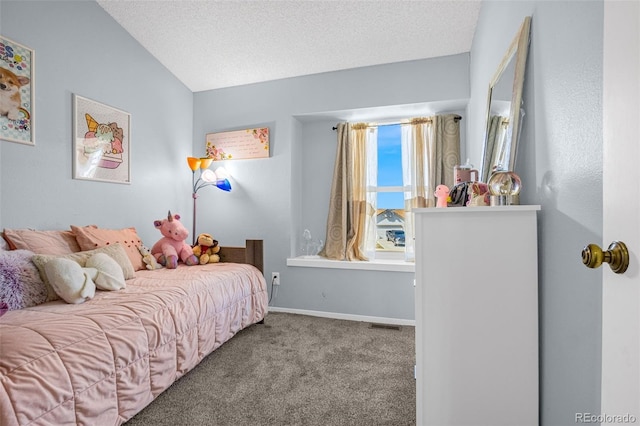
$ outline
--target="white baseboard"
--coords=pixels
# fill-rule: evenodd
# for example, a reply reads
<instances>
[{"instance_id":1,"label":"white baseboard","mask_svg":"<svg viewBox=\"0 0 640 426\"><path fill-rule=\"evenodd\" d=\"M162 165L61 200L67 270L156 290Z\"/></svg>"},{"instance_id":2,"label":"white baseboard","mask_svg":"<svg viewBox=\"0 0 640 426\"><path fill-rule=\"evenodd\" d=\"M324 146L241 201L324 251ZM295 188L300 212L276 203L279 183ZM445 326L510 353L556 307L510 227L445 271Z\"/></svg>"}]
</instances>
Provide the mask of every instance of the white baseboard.
<instances>
[{"instance_id":1,"label":"white baseboard","mask_svg":"<svg viewBox=\"0 0 640 426\"><path fill-rule=\"evenodd\" d=\"M380 317L356 315L331 312L316 311L299 309L295 309L280 307L269 306L268 308L269 312L279 312L296 314L320 317L345 320L376 323L381 324L401 325L410 326L415 326L415 320Z\"/></svg>"}]
</instances>

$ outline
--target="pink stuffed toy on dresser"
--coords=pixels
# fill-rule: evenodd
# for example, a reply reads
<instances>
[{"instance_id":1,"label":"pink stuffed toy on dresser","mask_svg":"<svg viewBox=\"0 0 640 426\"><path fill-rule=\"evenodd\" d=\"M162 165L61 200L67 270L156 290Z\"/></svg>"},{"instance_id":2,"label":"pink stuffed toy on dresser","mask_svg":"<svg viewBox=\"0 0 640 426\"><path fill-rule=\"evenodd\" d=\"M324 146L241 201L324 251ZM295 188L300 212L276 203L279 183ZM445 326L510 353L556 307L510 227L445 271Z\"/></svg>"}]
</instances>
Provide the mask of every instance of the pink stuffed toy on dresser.
<instances>
[{"instance_id":1,"label":"pink stuffed toy on dresser","mask_svg":"<svg viewBox=\"0 0 640 426\"><path fill-rule=\"evenodd\" d=\"M155 228L159 229L163 237L152 246L151 253L159 263L169 269L176 269L179 260L190 266L198 264L198 259L193 253L192 247L184 241L188 236L189 232L179 221L180 217L178 214L172 215L170 210L166 219L158 220L154 221Z\"/></svg>"}]
</instances>

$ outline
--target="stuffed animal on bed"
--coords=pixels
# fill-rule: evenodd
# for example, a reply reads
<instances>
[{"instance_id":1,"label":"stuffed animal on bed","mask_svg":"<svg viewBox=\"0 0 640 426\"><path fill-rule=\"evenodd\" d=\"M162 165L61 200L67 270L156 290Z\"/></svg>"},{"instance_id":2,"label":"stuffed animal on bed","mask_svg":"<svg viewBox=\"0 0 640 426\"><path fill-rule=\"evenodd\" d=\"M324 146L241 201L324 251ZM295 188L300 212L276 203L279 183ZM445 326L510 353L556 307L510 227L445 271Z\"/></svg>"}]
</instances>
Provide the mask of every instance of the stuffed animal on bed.
<instances>
[{"instance_id":1,"label":"stuffed animal on bed","mask_svg":"<svg viewBox=\"0 0 640 426\"><path fill-rule=\"evenodd\" d=\"M193 253L193 248L184 241L188 236L189 232L179 221L180 217L178 214L172 215L170 210L166 219L158 220L154 221L155 228L159 229L163 237L152 246L151 253L159 263L169 269L173 269L177 268L179 259L188 266L197 265L199 260Z\"/></svg>"},{"instance_id":2,"label":"stuffed animal on bed","mask_svg":"<svg viewBox=\"0 0 640 426\"><path fill-rule=\"evenodd\" d=\"M142 259L146 267L146 269L151 270L162 268L162 266L157 262L155 257L151 253L150 249L143 245L139 245L138 249L142 256Z\"/></svg>"},{"instance_id":3,"label":"stuffed animal on bed","mask_svg":"<svg viewBox=\"0 0 640 426\"><path fill-rule=\"evenodd\" d=\"M221 250L218 244L218 241L213 239L212 235L205 233L198 234L197 243L193 248L193 252L195 256L199 258L199 263L202 265L209 263L216 263L220 261L220 257L217 253Z\"/></svg>"}]
</instances>

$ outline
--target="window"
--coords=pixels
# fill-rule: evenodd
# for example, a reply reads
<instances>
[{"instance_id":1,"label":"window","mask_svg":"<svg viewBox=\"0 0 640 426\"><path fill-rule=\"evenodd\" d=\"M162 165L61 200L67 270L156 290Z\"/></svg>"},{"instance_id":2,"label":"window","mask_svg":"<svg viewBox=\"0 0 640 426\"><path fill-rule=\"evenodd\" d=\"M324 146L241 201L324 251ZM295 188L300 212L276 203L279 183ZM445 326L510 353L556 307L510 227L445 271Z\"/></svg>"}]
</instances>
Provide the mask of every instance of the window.
<instances>
[{"instance_id":1,"label":"window","mask_svg":"<svg viewBox=\"0 0 640 426\"><path fill-rule=\"evenodd\" d=\"M401 124L391 124L389 125L378 125L377 134L377 186L371 190L377 191L376 232L376 252L404 252L405 241L404 224L404 204L403 181L401 145Z\"/></svg>"},{"instance_id":2,"label":"window","mask_svg":"<svg viewBox=\"0 0 640 426\"><path fill-rule=\"evenodd\" d=\"M412 213L406 214L405 205L411 209L435 206L434 195L434 183L452 181L453 175L452 159L459 160L459 115L449 114L444 116L426 117L416 117L399 124L339 123L337 127L338 133L338 148L331 191L325 246L323 252L328 258L338 260L363 260L381 258L389 255L409 261L415 260ZM406 234L403 241L401 230Z\"/></svg>"}]
</instances>

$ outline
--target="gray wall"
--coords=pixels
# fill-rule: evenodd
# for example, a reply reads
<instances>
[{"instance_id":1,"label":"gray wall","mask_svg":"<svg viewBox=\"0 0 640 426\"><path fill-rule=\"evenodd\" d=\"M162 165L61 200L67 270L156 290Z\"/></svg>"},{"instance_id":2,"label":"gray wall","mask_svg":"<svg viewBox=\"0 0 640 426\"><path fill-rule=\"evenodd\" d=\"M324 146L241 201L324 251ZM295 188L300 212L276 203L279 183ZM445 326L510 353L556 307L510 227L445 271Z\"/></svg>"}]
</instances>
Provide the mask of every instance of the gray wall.
<instances>
[{"instance_id":1,"label":"gray wall","mask_svg":"<svg viewBox=\"0 0 640 426\"><path fill-rule=\"evenodd\" d=\"M193 94L132 38L94 1L3 1L0 5L2 35L35 50L35 147L0 141L0 226L8 228L67 229L70 224L83 225L93 223L103 227L122 227L135 226L146 244L152 244L161 236L153 226L153 220L165 216L168 209L186 214L191 211L190 174L184 157L191 154L193 103ZM130 185L77 180L72 179L72 96L73 92L131 113L131 151L132 173Z\"/></svg>"},{"instance_id":2,"label":"gray wall","mask_svg":"<svg viewBox=\"0 0 640 426\"><path fill-rule=\"evenodd\" d=\"M281 271L281 285L272 305L280 307L404 319L414 319L413 273L402 273L287 267L286 258L296 254L296 246L304 228L309 228L315 237L324 239L330 186L336 147L336 134L331 129L340 117L352 115L356 111L401 105L440 102L469 98L468 53L447 57L348 70L203 92L194 94L194 153L204 152L205 133L265 126L270 126L271 158L224 162L224 166L232 173L236 187L228 194L219 192L200 197L198 206L199 216L211 218L207 229L221 241L237 243L244 237L263 238L266 245L265 272L269 278L271 271Z\"/></svg>"},{"instance_id":3,"label":"gray wall","mask_svg":"<svg viewBox=\"0 0 640 426\"><path fill-rule=\"evenodd\" d=\"M609 244L602 241L602 79L603 1L554 1L516 2L492 1L483 3L471 54L471 100L469 106L469 143L481 147L481 141L470 136L483 134L484 118L477 115L486 101L488 83L508 44L525 15L532 15L531 41L524 92L524 107L526 111L516 169L523 181L523 203L543 205L539 216L539 266L541 378L541 420L544 425L575 425L575 413L600 413L601 331L602 274L588 269L581 264L580 252L587 243Z\"/></svg>"}]
</instances>

